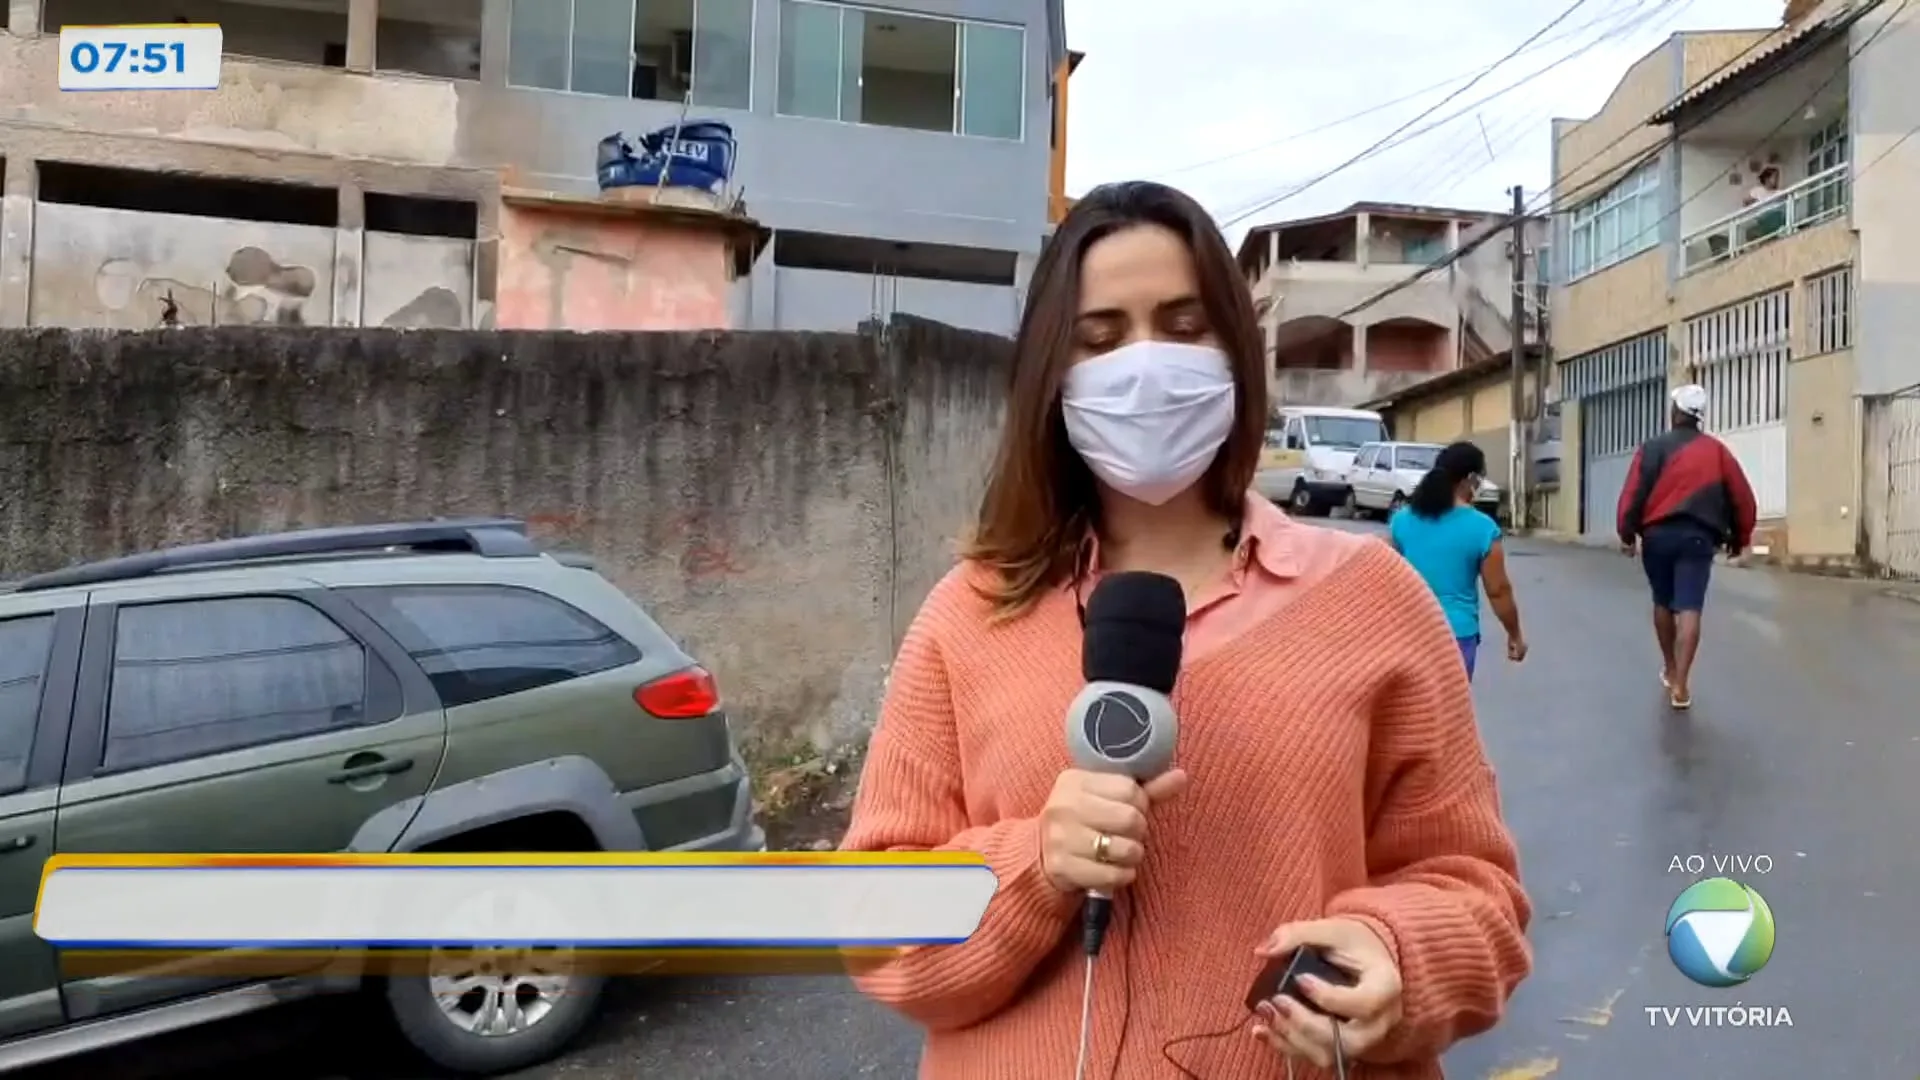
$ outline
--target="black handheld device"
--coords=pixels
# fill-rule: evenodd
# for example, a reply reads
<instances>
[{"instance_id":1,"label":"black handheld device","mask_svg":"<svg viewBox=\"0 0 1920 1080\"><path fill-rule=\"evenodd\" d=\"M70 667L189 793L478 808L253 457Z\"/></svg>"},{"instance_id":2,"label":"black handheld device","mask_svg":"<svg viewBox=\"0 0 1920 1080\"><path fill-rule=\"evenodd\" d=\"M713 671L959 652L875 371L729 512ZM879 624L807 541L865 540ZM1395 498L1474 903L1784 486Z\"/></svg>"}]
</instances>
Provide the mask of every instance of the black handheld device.
<instances>
[{"instance_id":1,"label":"black handheld device","mask_svg":"<svg viewBox=\"0 0 1920 1080\"><path fill-rule=\"evenodd\" d=\"M1334 986L1351 987L1358 981L1353 974L1333 964L1318 951L1309 947L1302 947L1289 954L1270 958L1256 978L1248 993L1245 1003L1249 1011L1256 1011L1260 1003L1285 995L1319 1015L1328 1015L1299 990L1298 981L1300 977L1310 975Z\"/></svg>"}]
</instances>

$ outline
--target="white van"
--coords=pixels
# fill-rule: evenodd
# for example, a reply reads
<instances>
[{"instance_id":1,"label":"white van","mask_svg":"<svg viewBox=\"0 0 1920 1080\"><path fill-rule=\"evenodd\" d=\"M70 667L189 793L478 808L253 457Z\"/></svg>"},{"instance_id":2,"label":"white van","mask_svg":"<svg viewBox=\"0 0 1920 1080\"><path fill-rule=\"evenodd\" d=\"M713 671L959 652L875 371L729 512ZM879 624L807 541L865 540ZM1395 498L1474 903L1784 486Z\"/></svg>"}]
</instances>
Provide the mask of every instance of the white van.
<instances>
[{"instance_id":1,"label":"white van","mask_svg":"<svg viewBox=\"0 0 1920 1080\"><path fill-rule=\"evenodd\" d=\"M1286 503L1296 514L1322 514L1345 501L1349 474L1360 446L1390 439L1382 416L1372 411L1330 407L1300 406L1281 408L1270 425L1255 486L1264 496Z\"/></svg>"}]
</instances>

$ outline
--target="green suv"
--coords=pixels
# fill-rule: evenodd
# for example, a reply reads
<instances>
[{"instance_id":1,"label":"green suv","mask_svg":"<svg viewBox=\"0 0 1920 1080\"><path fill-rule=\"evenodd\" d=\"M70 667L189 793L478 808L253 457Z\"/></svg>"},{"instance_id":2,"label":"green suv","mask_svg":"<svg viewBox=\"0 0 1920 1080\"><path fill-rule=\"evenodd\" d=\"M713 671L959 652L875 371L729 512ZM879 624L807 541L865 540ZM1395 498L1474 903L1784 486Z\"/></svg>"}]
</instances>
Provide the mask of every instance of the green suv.
<instances>
[{"instance_id":1,"label":"green suv","mask_svg":"<svg viewBox=\"0 0 1920 1080\"><path fill-rule=\"evenodd\" d=\"M33 934L33 912L44 862L51 854L743 850L765 846L752 820L749 784L712 679L647 614L582 559L542 552L519 521L470 519L309 530L173 548L54 571L0 588L0 1072L320 993L365 990L379 995L409 1042L441 1067L481 1075L519 1068L560 1052L597 1007L603 978L570 968L565 952L437 952L428 974L378 979L330 965L308 977L248 982L174 964L137 975L64 977L56 950Z\"/></svg>"}]
</instances>

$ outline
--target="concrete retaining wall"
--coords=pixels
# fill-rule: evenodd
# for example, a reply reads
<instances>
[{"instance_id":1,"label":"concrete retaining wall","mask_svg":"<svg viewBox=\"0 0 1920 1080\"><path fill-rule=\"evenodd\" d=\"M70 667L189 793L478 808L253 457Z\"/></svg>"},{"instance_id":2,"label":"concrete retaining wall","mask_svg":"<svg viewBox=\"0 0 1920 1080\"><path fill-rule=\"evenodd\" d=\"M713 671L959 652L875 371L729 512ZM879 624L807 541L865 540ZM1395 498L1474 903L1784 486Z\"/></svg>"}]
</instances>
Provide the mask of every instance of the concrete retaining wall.
<instances>
[{"instance_id":1,"label":"concrete retaining wall","mask_svg":"<svg viewBox=\"0 0 1920 1080\"><path fill-rule=\"evenodd\" d=\"M599 334L243 328L122 333L52 330L0 331L0 579L163 544L312 525L474 514L520 515L554 545L592 552L607 575L644 604L716 673L750 740L831 747L859 739L871 725L893 647L927 590L952 561L952 541L975 506L998 423L1006 340L903 318L860 334Z\"/></svg>"}]
</instances>

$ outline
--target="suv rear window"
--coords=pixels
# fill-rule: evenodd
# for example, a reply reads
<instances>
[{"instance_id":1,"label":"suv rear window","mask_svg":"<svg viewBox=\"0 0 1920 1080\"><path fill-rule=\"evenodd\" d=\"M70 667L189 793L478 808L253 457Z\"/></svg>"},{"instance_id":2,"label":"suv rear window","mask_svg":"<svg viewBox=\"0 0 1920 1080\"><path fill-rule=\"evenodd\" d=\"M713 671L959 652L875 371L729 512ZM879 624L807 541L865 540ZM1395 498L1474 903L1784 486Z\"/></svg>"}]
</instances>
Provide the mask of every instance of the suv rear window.
<instances>
[{"instance_id":1,"label":"suv rear window","mask_svg":"<svg viewBox=\"0 0 1920 1080\"><path fill-rule=\"evenodd\" d=\"M445 707L455 707L585 676L638 662L640 650L608 627L567 603L533 590L511 586L425 585L390 587L353 587L340 590L392 635L430 677Z\"/></svg>"},{"instance_id":2,"label":"suv rear window","mask_svg":"<svg viewBox=\"0 0 1920 1080\"><path fill-rule=\"evenodd\" d=\"M6 619L0 622L0 793L10 793L22 787L35 732L41 695L41 686L51 645L54 618L50 615Z\"/></svg>"}]
</instances>

